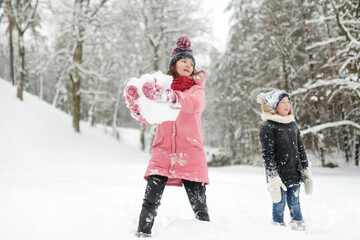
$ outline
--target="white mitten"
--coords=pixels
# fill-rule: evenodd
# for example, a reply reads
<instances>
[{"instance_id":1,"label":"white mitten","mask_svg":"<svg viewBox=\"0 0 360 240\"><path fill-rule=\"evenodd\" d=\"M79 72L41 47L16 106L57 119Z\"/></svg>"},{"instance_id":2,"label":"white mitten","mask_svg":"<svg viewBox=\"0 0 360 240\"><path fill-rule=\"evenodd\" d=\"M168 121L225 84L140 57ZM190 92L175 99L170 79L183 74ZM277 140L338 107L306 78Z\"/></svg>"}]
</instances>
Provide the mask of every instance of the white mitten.
<instances>
[{"instance_id":1,"label":"white mitten","mask_svg":"<svg viewBox=\"0 0 360 240\"><path fill-rule=\"evenodd\" d=\"M287 189L286 187L281 180L279 176L275 176L277 177L269 178L268 181L268 189L273 203L277 203L281 201L281 188L285 191L287 191Z\"/></svg>"},{"instance_id":2,"label":"white mitten","mask_svg":"<svg viewBox=\"0 0 360 240\"><path fill-rule=\"evenodd\" d=\"M307 168L304 172L304 174L306 178L305 188L305 192L307 195L311 195L313 192L313 180L311 171L308 169Z\"/></svg>"}]
</instances>

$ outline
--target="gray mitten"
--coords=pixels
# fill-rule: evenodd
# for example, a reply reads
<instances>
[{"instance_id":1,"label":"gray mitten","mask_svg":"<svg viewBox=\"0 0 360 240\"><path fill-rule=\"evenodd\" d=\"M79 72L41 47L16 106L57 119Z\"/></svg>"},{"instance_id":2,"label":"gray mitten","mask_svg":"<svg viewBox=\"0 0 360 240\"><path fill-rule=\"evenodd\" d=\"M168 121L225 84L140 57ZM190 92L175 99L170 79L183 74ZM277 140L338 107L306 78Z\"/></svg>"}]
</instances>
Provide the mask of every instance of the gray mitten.
<instances>
[{"instance_id":1,"label":"gray mitten","mask_svg":"<svg viewBox=\"0 0 360 240\"><path fill-rule=\"evenodd\" d=\"M285 191L287 191L287 189L286 187L281 180L279 176L275 176L277 177L269 178L268 181L268 189L273 203L277 203L281 201L281 188Z\"/></svg>"},{"instance_id":2,"label":"gray mitten","mask_svg":"<svg viewBox=\"0 0 360 240\"><path fill-rule=\"evenodd\" d=\"M307 195L311 195L313 192L313 180L311 171L308 169L307 168L304 172L304 174L306 178L305 188L305 192Z\"/></svg>"}]
</instances>

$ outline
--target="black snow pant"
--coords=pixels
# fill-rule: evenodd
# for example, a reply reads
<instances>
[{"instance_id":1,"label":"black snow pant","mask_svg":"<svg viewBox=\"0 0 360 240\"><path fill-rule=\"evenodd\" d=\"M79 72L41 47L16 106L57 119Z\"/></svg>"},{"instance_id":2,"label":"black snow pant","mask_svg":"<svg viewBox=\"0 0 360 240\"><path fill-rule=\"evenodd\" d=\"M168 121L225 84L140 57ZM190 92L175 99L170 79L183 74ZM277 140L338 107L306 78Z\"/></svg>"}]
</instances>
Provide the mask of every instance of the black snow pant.
<instances>
[{"instance_id":1,"label":"black snow pant","mask_svg":"<svg viewBox=\"0 0 360 240\"><path fill-rule=\"evenodd\" d=\"M166 184L168 179L167 177L156 175L152 175L154 176L149 176L141 211L139 219L138 232L144 233L151 234L151 230L154 223L154 220L157 214L157 209L160 205L161 198ZM206 202L206 188L204 183L195 182L184 180L182 180L190 202L192 208L194 212L197 219L204 221L210 221L208 210Z\"/></svg>"}]
</instances>

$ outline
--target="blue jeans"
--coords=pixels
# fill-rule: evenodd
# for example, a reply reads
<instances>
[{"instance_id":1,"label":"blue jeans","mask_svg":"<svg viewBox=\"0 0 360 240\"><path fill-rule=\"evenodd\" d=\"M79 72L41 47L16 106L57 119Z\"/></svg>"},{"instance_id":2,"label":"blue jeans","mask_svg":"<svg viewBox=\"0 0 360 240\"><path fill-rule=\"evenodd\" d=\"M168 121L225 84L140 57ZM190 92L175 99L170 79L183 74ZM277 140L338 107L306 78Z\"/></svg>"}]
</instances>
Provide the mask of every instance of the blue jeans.
<instances>
[{"instance_id":1,"label":"blue jeans","mask_svg":"<svg viewBox=\"0 0 360 240\"><path fill-rule=\"evenodd\" d=\"M301 211L299 198L300 192L300 186L294 186L292 187L287 188L287 191L283 191L281 188L281 201L278 203L273 203L273 220L274 222L283 223L284 221L284 213L286 202L290 211L291 220L294 220L299 221L303 220Z\"/></svg>"}]
</instances>

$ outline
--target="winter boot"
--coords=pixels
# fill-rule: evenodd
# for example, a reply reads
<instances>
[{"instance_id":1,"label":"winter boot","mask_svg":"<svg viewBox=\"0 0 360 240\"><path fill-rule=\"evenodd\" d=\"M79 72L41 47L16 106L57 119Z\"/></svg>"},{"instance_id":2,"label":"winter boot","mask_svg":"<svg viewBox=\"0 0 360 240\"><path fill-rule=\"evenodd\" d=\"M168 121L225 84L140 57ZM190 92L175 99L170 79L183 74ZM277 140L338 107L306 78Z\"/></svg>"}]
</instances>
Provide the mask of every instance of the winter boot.
<instances>
[{"instance_id":1,"label":"winter boot","mask_svg":"<svg viewBox=\"0 0 360 240\"><path fill-rule=\"evenodd\" d=\"M140 232L137 232L135 235L136 237L141 238L151 238L151 234L144 233Z\"/></svg>"},{"instance_id":2,"label":"winter boot","mask_svg":"<svg viewBox=\"0 0 360 240\"><path fill-rule=\"evenodd\" d=\"M140 215L139 220L138 230L135 236L142 237L151 237L151 230L153 226L155 218L157 214L157 209L160 205L161 198L168 178L166 177L154 175L155 176L149 176L144 198Z\"/></svg>"},{"instance_id":3,"label":"winter boot","mask_svg":"<svg viewBox=\"0 0 360 240\"><path fill-rule=\"evenodd\" d=\"M296 221L298 220L291 220L289 224L292 230L303 231L307 230L306 229L305 222L304 220Z\"/></svg>"},{"instance_id":4,"label":"winter boot","mask_svg":"<svg viewBox=\"0 0 360 240\"><path fill-rule=\"evenodd\" d=\"M278 222L272 221L271 225L272 223L272 225L281 226L285 226L287 225L283 222Z\"/></svg>"}]
</instances>

